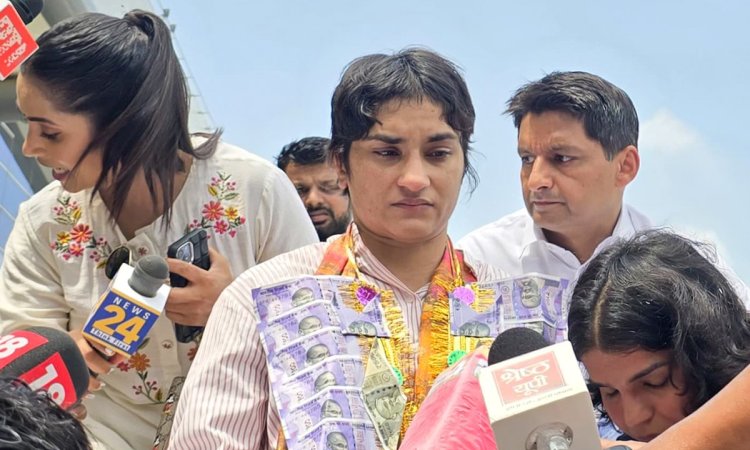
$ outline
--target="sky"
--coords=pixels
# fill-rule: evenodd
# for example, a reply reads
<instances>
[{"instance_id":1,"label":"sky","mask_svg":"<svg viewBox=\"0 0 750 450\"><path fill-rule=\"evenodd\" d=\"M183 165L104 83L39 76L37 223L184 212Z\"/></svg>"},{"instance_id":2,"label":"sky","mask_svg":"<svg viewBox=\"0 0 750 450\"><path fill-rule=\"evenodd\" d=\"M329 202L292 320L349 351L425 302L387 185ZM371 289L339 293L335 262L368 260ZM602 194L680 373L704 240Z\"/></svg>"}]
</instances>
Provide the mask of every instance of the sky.
<instances>
[{"instance_id":1,"label":"sky","mask_svg":"<svg viewBox=\"0 0 750 450\"><path fill-rule=\"evenodd\" d=\"M628 92L639 113L641 170L626 190L625 200L649 216L656 225L672 227L691 236L710 240L745 282L750 282L750 240L745 235L750 217L750 194L745 183L750 167L750 87L750 33L747 24L750 7L743 1L597 1L539 2L410 0L390 1L319 1L153 0L154 5L170 9L168 20L175 25L175 35L192 77L215 124L224 129L224 139L271 160L286 142L312 135L330 136L330 97L345 65L356 57L375 52L392 52L413 45L428 47L456 62L463 70L477 113L472 160L480 175L479 187L470 195L466 185L448 231L454 239L523 206L519 177L520 161L516 152L516 131L510 118L503 114L505 102L519 86L556 70L583 70L600 75Z\"/></svg>"}]
</instances>

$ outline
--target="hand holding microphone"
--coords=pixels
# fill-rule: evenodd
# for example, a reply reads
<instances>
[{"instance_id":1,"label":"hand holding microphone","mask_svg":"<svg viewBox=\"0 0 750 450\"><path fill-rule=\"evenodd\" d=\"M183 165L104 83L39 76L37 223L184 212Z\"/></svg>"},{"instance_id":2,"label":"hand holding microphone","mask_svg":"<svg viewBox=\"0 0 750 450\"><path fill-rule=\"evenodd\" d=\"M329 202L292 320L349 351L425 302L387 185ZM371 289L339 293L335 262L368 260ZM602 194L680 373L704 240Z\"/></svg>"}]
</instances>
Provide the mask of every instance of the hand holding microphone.
<instances>
[{"instance_id":1,"label":"hand holding microphone","mask_svg":"<svg viewBox=\"0 0 750 450\"><path fill-rule=\"evenodd\" d=\"M399 448L406 450L427 448L437 450L459 448L466 450L487 450L499 448L507 449L512 447L497 444L492 430L484 397L477 375L491 365L548 346L547 342L538 333L525 329L510 329L500 334L489 349L485 347L479 347L473 352L465 356L438 376L407 431Z\"/></svg>"},{"instance_id":2,"label":"hand holding microphone","mask_svg":"<svg viewBox=\"0 0 750 450\"><path fill-rule=\"evenodd\" d=\"M166 261L159 256L147 255L138 261L134 268L124 263L120 266L105 292L101 296L99 302L92 311L82 331L82 336L87 340L105 350L102 352L93 346L91 348L102 353L103 358L111 362L110 355L117 353L125 357L131 357L145 341L148 333L164 309L171 288L164 283L169 271ZM96 358L89 358L96 373L105 368ZM86 347L81 348L86 353Z\"/></svg>"},{"instance_id":3,"label":"hand holding microphone","mask_svg":"<svg viewBox=\"0 0 750 450\"><path fill-rule=\"evenodd\" d=\"M109 373L114 366L126 360L124 356L113 352L105 347L91 342L82 335L82 328L68 332L80 351L89 370L90 378L89 376L88 392L96 392L102 388L102 383L98 378L99 375L103 375Z\"/></svg>"},{"instance_id":4,"label":"hand holding microphone","mask_svg":"<svg viewBox=\"0 0 750 450\"><path fill-rule=\"evenodd\" d=\"M458 448L465 450L494 450L496 446L479 384L475 374L480 369L487 366L487 347L479 347L473 352L465 356L438 376L410 425L399 447L402 450L430 449L435 450L452 450Z\"/></svg>"},{"instance_id":5,"label":"hand holding microphone","mask_svg":"<svg viewBox=\"0 0 750 450\"><path fill-rule=\"evenodd\" d=\"M577 361L568 342L550 346L538 332L520 327L507 329L496 338L489 350L479 348L439 375L408 429L400 447L405 450L418 449L450 449L457 448L476 450L500 449L505 450L593 450L605 445L632 444L600 442L590 398Z\"/></svg>"}]
</instances>

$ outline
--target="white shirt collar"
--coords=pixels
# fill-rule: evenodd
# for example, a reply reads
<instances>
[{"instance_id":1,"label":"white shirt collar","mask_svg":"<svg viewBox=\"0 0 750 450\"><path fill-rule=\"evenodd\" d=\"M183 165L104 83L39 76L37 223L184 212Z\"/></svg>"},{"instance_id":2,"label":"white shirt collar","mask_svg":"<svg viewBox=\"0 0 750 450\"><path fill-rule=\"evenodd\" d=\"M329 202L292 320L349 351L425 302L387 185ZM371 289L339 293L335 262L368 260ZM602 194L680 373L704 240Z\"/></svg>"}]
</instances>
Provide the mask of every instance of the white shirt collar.
<instances>
[{"instance_id":1,"label":"white shirt collar","mask_svg":"<svg viewBox=\"0 0 750 450\"><path fill-rule=\"evenodd\" d=\"M594 255L598 253L603 246L608 244L612 238L629 237L639 230L651 227L650 223L648 219L623 203L615 226L611 235L606 238L597 245ZM541 227L536 225L530 215L527 214L528 220L522 232L522 250L519 254L519 260L528 253L530 246L536 243L547 246L550 248L565 252L570 251L551 243L547 240Z\"/></svg>"}]
</instances>

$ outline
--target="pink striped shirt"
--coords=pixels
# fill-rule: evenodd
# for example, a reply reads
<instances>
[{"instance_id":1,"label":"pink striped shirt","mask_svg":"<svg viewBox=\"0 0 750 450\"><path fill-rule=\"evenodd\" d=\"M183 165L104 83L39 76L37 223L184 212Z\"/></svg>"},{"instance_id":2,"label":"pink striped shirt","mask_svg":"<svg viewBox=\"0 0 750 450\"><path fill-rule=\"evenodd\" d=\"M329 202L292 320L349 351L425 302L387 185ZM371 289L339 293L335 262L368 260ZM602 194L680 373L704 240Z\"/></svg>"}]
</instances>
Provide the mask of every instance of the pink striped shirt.
<instances>
[{"instance_id":1,"label":"pink striped shirt","mask_svg":"<svg viewBox=\"0 0 750 450\"><path fill-rule=\"evenodd\" d=\"M276 283L292 277L314 274L322 259L328 243L310 245L274 258L243 273L225 290L216 304L207 325L199 351L192 365L179 401L172 430L170 448L183 449L275 449L281 426L278 412L271 398L265 355L257 328L257 320L253 311L250 293L253 288ZM427 284L414 293L409 289L371 254L354 228L354 250L359 268L366 280L381 289L391 289L403 313L413 342L417 342L423 301L427 291ZM501 270L474 262L467 256L466 261L481 282L507 277Z\"/></svg>"}]
</instances>

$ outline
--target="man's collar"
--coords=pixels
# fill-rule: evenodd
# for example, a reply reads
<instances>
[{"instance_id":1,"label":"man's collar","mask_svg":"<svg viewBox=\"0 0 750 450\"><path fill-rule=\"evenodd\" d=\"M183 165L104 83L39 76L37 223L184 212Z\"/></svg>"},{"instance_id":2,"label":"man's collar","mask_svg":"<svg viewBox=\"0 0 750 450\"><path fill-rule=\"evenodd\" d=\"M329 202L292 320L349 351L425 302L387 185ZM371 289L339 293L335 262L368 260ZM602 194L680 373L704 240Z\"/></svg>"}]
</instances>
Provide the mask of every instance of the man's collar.
<instances>
[{"instance_id":1,"label":"man's collar","mask_svg":"<svg viewBox=\"0 0 750 450\"><path fill-rule=\"evenodd\" d=\"M537 225L526 210L525 217L524 227L522 231L522 250L519 255L519 260L528 253L530 246L538 242L542 242L548 245L552 245L561 249L561 247L551 243L547 240L542 228ZM636 232L635 226L629 216L629 208L623 203L616 223L612 233L608 238L614 236L618 237L625 236L629 236Z\"/></svg>"},{"instance_id":2,"label":"man's collar","mask_svg":"<svg viewBox=\"0 0 750 450\"><path fill-rule=\"evenodd\" d=\"M630 209L623 203L618 219L611 235L611 236L620 237L630 236L639 230L637 230L630 216Z\"/></svg>"},{"instance_id":3,"label":"man's collar","mask_svg":"<svg viewBox=\"0 0 750 450\"><path fill-rule=\"evenodd\" d=\"M525 218L522 231L522 253L525 253L528 247L536 242L548 242L541 227L537 226L533 219L527 211L524 211L525 215L524 218Z\"/></svg>"}]
</instances>

